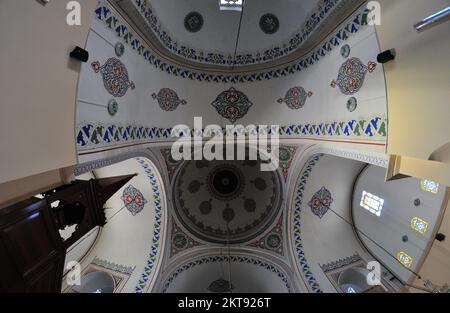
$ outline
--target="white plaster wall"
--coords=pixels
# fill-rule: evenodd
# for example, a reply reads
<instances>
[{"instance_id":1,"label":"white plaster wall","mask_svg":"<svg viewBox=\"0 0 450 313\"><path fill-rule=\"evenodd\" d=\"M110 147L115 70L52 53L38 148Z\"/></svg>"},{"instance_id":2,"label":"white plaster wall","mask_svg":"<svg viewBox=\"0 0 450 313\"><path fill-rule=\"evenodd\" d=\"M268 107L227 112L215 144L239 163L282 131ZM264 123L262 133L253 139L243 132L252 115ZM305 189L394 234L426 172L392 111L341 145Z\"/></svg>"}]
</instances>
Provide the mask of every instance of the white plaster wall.
<instances>
[{"instance_id":1,"label":"white plaster wall","mask_svg":"<svg viewBox=\"0 0 450 313\"><path fill-rule=\"evenodd\" d=\"M384 182L385 170L375 166L370 166L364 170L355 187L353 202L354 223L360 232L360 238L372 253L406 283L414 275L399 263L396 259L398 253L402 251L406 253L414 259L411 270L416 271L430 241L434 239L433 232L439 221L439 215L443 207L443 201L445 197L445 187L441 185L437 194L433 194L422 190L420 186L420 180L412 178ZM361 197L363 189L385 200L380 218L360 206ZM412 217L418 217L430 223L425 234L421 234L411 228L411 221ZM420 199L421 204L417 208L414 204L414 199ZM401 240L405 234L408 238L407 243Z\"/></svg>"},{"instance_id":2,"label":"white plaster wall","mask_svg":"<svg viewBox=\"0 0 450 313\"><path fill-rule=\"evenodd\" d=\"M412 26L419 21L440 11L449 6L449 0L398 0L394 1L386 0L380 0L381 7L382 23L376 27L380 43L383 50L395 48L398 56L395 61L385 64L386 77L388 90L390 122L389 126L390 132L388 149L389 154L406 156L427 161L432 153L450 142L450 107L447 100L450 96L450 73L448 65L448 56L450 52L450 41L446 39L450 32L450 24L447 19L441 23L437 23L423 31L419 32ZM442 177L450 177L449 161L437 160L446 163L447 167L441 167ZM419 176L420 171L414 170L415 176ZM450 181L442 179L443 183ZM399 19L400 14L404 17Z\"/></svg>"}]
</instances>

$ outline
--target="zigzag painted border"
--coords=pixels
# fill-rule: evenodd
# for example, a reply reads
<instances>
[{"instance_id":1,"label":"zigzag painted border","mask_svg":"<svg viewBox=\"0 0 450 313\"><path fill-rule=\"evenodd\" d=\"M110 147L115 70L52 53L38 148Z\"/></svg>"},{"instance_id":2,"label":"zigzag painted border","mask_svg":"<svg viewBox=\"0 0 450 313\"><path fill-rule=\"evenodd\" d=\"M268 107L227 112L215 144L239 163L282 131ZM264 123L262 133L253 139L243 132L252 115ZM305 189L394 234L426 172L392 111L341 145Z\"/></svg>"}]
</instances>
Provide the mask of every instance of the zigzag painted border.
<instances>
[{"instance_id":1,"label":"zigzag painted border","mask_svg":"<svg viewBox=\"0 0 450 313\"><path fill-rule=\"evenodd\" d=\"M161 195L159 187L159 183L149 164L145 160L138 157L134 159L141 165L148 177L153 195L154 199L155 209L155 215L154 232L149 254L146 265L137 284L135 288L135 293L142 293L148 282L149 277L155 265L156 260L158 253L160 249L161 233L162 233L161 227L162 219L162 202Z\"/></svg>"},{"instance_id":2,"label":"zigzag painted border","mask_svg":"<svg viewBox=\"0 0 450 313\"><path fill-rule=\"evenodd\" d=\"M322 293L322 291L312 272L311 271L304 253L303 248L301 236L301 214L303 197L303 193L307 182L311 172L314 166L323 155L324 154L320 154L312 157L307 163L300 178L297 189L296 197L295 198L293 226L293 232L295 244L295 249L299 265L303 275L313 292L318 293Z\"/></svg>"},{"instance_id":3,"label":"zigzag painted border","mask_svg":"<svg viewBox=\"0 0 450 313\"><path fill-rule=\"evenodd\" d=\"M99 122L89 122L85 121L78 124L76 132L76 140L78 151L100 147L140 142L140 141L164 139L175 139L176 137L171 136L172 128L167 128L144 126L112 124L106 124ZM365 119L342 121L308 123L296 125L280 126L279 131L279 136L298 136L328 138L365 139L381 141L385 141L387 132L387 118L382 115ZM276 131L274 127L265 129L258 128L254 130L264 133L272 134ZM205 137L209 137L207 133L202 129ZM193 134L193 128L190 133Z\"/></svg>"}]
</instances>

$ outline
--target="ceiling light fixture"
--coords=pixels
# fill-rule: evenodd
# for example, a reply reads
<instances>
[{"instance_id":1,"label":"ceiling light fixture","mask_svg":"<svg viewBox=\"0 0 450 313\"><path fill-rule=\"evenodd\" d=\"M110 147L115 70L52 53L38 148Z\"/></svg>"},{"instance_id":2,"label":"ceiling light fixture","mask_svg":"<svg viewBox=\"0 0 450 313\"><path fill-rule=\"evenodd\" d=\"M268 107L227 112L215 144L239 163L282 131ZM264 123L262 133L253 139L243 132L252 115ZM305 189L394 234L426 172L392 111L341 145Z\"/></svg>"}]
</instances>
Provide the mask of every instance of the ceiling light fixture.
<instances>
[{"instance_id":1,"label":"ceiling light fixture","mask_svg":"<svg viewBox=\"0 0 450 313\"><path fill-rule=\"evenodd\" d=\"M243 5L244 0L219 0L219 4L220 10L221 10L242 11Z\"/></svg>"}]
</instances>

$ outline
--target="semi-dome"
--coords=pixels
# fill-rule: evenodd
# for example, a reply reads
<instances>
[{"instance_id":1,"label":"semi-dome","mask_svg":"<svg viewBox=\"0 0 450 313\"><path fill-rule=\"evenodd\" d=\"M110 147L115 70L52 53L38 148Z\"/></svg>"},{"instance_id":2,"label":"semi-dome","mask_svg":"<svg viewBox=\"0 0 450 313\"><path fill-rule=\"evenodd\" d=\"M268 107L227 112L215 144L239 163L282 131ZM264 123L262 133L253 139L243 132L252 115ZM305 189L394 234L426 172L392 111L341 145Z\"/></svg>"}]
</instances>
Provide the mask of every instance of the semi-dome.
<instances>
[{"instance_id":1,"label":"semi-dome","mask_svg":"<svg viewBox=\"0 0 450 313\"><path fill-rule=\"evenodd\" d=\"M111 2L117 10L123 14L129 24L139 29L142 35L155 50L166 59L185 66L226 72L245 71L263 69L295 60L307 53L330 33L336 25L345 20L363 1L332 0L334 1L315 0L308 1L278 0L275 6L272 0L246 0L242 10L220 10L220 1L187 0L183 1L167 0L146 1L142 0L112 0Z\"/></svg>"}]
</instances>

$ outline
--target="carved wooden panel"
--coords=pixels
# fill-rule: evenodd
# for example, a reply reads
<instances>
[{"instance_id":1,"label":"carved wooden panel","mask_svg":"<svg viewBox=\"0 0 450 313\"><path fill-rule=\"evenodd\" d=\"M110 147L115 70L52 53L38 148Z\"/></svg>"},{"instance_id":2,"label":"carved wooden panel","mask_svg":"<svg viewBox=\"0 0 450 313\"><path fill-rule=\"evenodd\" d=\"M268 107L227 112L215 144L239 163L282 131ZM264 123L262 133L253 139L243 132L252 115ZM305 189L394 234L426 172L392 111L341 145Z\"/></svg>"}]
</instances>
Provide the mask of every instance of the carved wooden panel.
<instances>
[{"instance_id":1,"label":"carved wooden panel","mask_svg":"<svg viewBox=\"0 0 450 313\"><path fill-rule=\"evenodd\" d=\"M39 291L58 292L61 285L62 273L65 251L60 237L46 201L37 199L30 199L8 208L0 212L0 247L1 251L0 264L0 290L6 292L35 292Z\"/></svg>"}]
</instances>

